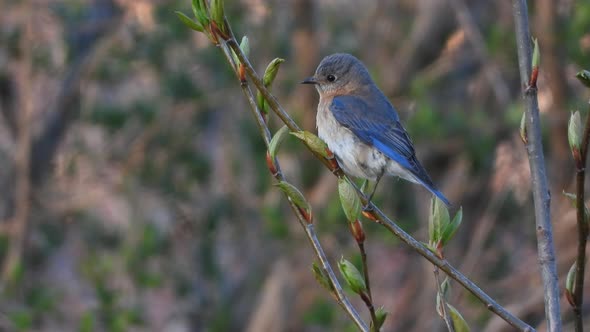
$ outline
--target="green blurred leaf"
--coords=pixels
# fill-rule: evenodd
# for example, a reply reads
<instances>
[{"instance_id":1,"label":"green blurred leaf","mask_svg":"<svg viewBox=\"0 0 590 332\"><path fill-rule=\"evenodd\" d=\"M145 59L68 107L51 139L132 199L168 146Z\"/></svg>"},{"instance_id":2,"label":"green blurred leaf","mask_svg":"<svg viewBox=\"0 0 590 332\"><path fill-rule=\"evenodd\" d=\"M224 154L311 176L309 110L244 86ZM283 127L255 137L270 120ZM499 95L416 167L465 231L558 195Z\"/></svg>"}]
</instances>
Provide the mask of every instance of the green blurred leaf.
<instances>
[{"instance_id":1,"label":"green blurred leaf","mask_svg":"<svg viewBox=\"0 0 590 332\"><path fill-rule=\"evenodd\" d=\"M353 292L360 294L366 292L366 285L363 277L357 268L349 261L343 258L338 262L339 270L347 283L350 287Z\"/></svg>"},{"instance_id":2,"label":"green blurred leaf","mask_svg":"<svg viewBox=\"0 0 590 332\"><path fill-rule=\"evenodd\" d=\"M295 136L301 140L314 151L326 158L328 157L328 147L325 142L315 135L310 132L306 131L300 131L298 132L291 132L291 134Z\"/></svg>"},{"instance_id":3,"label":"green blurred leaf","mask_svg":"<svg viewBox=\"0 0 590 332\"><path fill-rule=\"evenodd\" d=\"M310 216L311 214L311 205L307 201L302 193L293 185L285 181L281 181L275 185L280 189L288 196L295 205L307 211Z\"/></svg>"},{"instance_id":4,"label":"green blurred leaf","mask_svg":"<svg viewBox=\"0 0 590 332\"><path fill-rule=\"evenodd\" d=\"M338 178L338 184L339 196L343 210L349 222L353 222L357 220L360 214L361 210L361 203L359 198L353 186L349 183L347 179L343 178Z\"/></svg>"},{"instance_id":5,"label":"green blurred leaf","mask_svg":"<svg viewBox=\"0 0 590 332\"><path fill-rule=\"evenodd\" d=\"M454 331L457 332L467 332L471 331L467 323L463 317L460 313L456 308L449 304L447 304L447 308L448 308L450 312L449 312L451 319L453 323Z\"/></svg>"},{"instance_id":6,"label":"green blurred leaf","mask_svg":"<svg viewBox=\"0 0 590 332\"><path fill-rule=\"evenodd\" d=\"M183 13L179 11L175 11L176 14L180 20L181 21L188 27L196 31L203 32L204 30L203 26L199 23L192 20L187 16Z\"/></svg>"},{"instance_id":7,"label":"green blurred leaf","mask_svg":"<svg viewBox=\"0 0 590 332\"><path fill-rule=\"evenodd\" d=\"M269 146L268 150L270 155L272 159L274 159L278 150L282 143L289 133L289 128L285 125L279 129L272 138L269 144Z\"/></svg>"}]
</instances>

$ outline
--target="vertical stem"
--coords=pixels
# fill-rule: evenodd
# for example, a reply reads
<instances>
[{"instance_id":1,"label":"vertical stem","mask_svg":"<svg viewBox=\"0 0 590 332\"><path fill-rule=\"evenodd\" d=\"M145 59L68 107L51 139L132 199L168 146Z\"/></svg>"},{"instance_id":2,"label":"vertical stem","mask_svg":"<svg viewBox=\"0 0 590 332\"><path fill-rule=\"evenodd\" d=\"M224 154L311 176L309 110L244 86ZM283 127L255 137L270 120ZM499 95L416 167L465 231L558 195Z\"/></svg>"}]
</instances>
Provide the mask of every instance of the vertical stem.
<instances>
[{"instance_id":1,"label":"vertical stem","mask_svg":"<svg viewBox=\"0 0 590 332\"><path fill-rule=\"evenodd\" d=\"M528 142L526 146L531 172L535 214L538 256L544 290L545 309L548 331L556 332L562 329L560 310L558 281L550 215L550 193L547 181L541 134L539 113L536 89L528 89L523 91L527 124ZM523 88L527 86L531 73L532 58L531 49L531 37L529 29L527 7L526 0L513 0L513 8L520 75Z\"/></svg>"},{"instance_id":2,"label":"vertical stem","mask_svg":"<svg viewBox=\"0 0 590 332\"><path fill-rule=\"evenodd\" d=\"M583 139L580 151L580 159L576 164L577 171L576 182L576 201L577 215L578 237L578 244L576 264L576 274L573 297L574 299L575 331L580 332L584 331L582 310L583 304L584 282L586 254L586 248L588 232L588 226L585 214L585 194L584 190L586 161L587 158L588 146L590 139L590 112L586 117L586 122Z\"/></svg>"},{"instance_id":3,"label":"vertical stem","mask_svg":"<svg viewBox=\"0 0 590 332\"><path fill-rule=\"evenodd\" d=\"M375 310L372 298L372 294L370 286L370 281L368 269L367 257L364 245L364 242L357 242L361 255L362 264L364 280L365 280L366 290L368 301L367 305L373 324L374 330L377 331L377 322Z\"/></svg>"}]
</instances>

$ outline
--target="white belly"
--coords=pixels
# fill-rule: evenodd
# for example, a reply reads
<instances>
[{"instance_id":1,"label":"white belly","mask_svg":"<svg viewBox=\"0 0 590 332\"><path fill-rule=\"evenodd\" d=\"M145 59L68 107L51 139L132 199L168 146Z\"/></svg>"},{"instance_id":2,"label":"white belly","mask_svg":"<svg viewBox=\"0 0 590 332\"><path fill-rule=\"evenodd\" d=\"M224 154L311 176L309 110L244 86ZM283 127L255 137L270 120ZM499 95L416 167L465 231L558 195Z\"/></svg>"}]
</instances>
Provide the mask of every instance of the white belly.
<instances>
[{"instance_id":1,"label":"white belly","mask_svg":"<svg viewBox=\"0 0 590 332\"><path fill-rule=\"evenodd\" d=\"M375 180L382 175L386 174L398 176L413 182L417 182L412 174L403 168L396 162L392 160L375 148L364 143L348 129L340 125L329 110L329 105L323 106L324 102L321 99L316 118L316 123L318 130L318 136L325 141L329 148L336 156L340 166L347 174L352 176L371 180Z\"/></svg>"}]
</instances>

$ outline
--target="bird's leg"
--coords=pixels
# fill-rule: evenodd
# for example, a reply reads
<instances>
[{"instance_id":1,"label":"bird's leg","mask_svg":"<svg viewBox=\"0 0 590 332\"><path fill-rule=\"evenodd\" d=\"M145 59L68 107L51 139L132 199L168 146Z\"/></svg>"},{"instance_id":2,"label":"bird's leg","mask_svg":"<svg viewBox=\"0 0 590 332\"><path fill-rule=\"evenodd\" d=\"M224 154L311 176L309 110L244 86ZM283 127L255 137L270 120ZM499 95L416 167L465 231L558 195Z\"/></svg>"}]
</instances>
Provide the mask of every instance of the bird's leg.
<instances>
[{"instance_id":1,"label":"bird's leg","mask_svg":"<svg viewBox=\"0 0 590 332\"><path fill-rule=\"evenodd\" d=\"M383 175L384 172L381 172L376 179L371 192L368 198L366 206L364 208L365 211L369 211L371 208L370 209L370 204L375 193L380 180Z\"/></svg>"}]
</instances>

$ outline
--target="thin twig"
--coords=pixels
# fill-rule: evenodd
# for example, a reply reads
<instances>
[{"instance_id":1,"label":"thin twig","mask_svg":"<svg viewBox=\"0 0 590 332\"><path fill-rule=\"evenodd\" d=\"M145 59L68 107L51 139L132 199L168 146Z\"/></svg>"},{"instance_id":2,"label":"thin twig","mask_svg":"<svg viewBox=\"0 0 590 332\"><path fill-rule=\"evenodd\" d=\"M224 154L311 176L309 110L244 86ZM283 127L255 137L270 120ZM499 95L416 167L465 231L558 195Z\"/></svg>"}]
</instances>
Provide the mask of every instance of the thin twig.
<instances>
[{"instance_id":1,"label":"thin twig","mask_svg":"<svg viewBox=\"0 0 590 332\"><path fill-rule=\"evenodd\" d=\"M367 300L363 299L366 304L368 309L376 332L377 321L375 309L373 302L372 294L370 286L370 279L368 269L367 256L366 251L364 246L364 242L357 242L361 255L362 264L364 280L365 280L366 292Z\"/></svg>"},{"instance_id":2,"label":"thin twig","mask_svg":"<svg viewBox=\"0 0 590 332\"><path fill-rule=\"evenodd\" d=\"M586 117L586 122L582 144L580 148L580 159L576 164L577 171L576 182L576 187L577 191L576 196L577 220L578 232L578 244L576 264L576 274L573 297L574 301L575 329L576 332L584 332L582 309L583 305L584 281L586 258L586 248L588 232L588 226L585 214L585 194L584 190L585 182L585 170L587 162L587 157L588 147L590 140L590 112Z\"/></svg>"},{"instance_id":3,"label":"thin twig","mask_svg":"<svg viewBox=\"0 0 590 332\"><path fill-rule=\"evenodd\" d=\"M561 331L562 327L560 312L560 300L550 212L550 193L547 181L541 134L539 110L536 89L526 89L532 73L531 37L529 28L527 6L526 0L513 0L513 8L520 75L523 88L523 94L526 116L527 141L526 148L529 160L533 191L539 264L544 288L545 309L548 331L556 332Z\"/></svg>"},{"instance_id":4,"label":"thin twig","mask_svg":"<svg viewBox=\"0 0 590 332\"><path fill-rule=\"evenodd\" d=\"M315 232L314 225L306 220L299 209L291 199L287 197L290 205L300 223L304 229L307 237L313 248L317 258L320 262L324 271L329 279L337 301L351 319L361 331L368 332L369 330L366 324L362 319L345 294L324 252ZM259 129L262 135L267 148L271 139L271 133L258 107L254 96L247 82L241 82L241 88L249 104L251 110L256 120ZM219 45L232 68L238 76L237 65L234 63L231 51L228 47L231 41L235 42L235 38L231 32L229 41L221 41ZM275 158L274 163L276 170L274 175L277 180L284 181L284 177L279 164Z\"/></svg>"}]
</instances>

